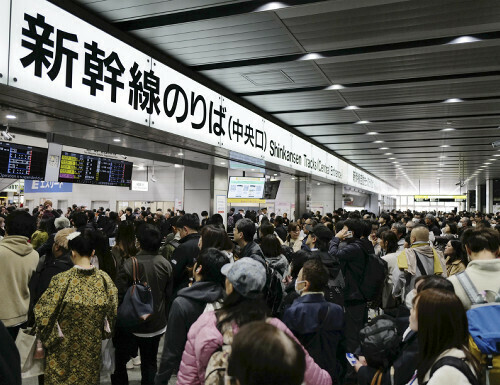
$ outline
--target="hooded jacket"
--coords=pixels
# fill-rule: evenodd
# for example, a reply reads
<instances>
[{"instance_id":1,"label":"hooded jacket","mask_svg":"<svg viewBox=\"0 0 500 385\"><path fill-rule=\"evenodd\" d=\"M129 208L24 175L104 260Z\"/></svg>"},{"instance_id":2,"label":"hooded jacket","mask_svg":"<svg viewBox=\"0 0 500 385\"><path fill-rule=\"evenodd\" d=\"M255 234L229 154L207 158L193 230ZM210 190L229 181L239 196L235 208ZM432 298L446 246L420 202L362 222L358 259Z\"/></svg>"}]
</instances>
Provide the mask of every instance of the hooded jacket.
<instances>
[{"instance_id":1,"label":"hooded jacket","mask_svg":"<svg viewBox=\"0 0 500 385\"><path fill-rule=\"evenodd\" d=\"M0 320L8 327L15 326L26 321L30 300L29 281L36 269L39 259L39 255L28 242L28 238L23 236L6 236L0 243L0 270L2 273L2 278L0 281L0 291L2 294L0 297Z\"/></svg>"},{"instance_id":2,"label":"hooded jacket","mask_svg":"<svg viewBox=\"0 0 500 385\"><path fill-rule=\"evenodd\" d=\"M200 385L204 383L206 367L210 358L215 351L223 345L223 337L216 325L216 317L215 312L211 311L202 314L190 329L177 378L177 385ZM305 349L304 350L306 357L306 370L304 378L304 382L308 385L331 385L332 381L330 375L319 367ZM273 318L269 318L267 322L281 330L299 343L291 331L279 319ZM232 328L235 334L239 331L236 325Z\"/></svg>"},{"instance_id":3,"label":"hooded jacket","mask_svg":"<svg viewBox=\"0 0 500 385\"><path fill-rule=\"evenodd\" d=\"M173 301L169 315L168 325L165 337L163 350L158 371L154 381L156 385L164 384L167 385L173 373L177 371L179 367L186 342L189 329L192 325L204 311L207 304L219 301L223 298L224 292L222 286L214 282L195 282L192 286L180 290L176 299Z\"/></svg>"}]
</instances>

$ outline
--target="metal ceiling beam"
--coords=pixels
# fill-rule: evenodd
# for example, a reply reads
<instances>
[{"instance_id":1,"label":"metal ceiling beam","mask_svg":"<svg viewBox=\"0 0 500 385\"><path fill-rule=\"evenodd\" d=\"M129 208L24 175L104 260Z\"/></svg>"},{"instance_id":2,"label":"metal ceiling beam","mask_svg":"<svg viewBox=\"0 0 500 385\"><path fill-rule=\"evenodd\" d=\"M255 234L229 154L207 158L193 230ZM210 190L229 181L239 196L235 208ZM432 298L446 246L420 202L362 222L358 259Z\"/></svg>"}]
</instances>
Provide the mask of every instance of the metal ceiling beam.
<instances>
[{"instance_id":1,"label":"metal ceiling beam","mask_svg":"<svg viewBox=\"0 0 500 385\"><path fill-rule=\"evenodd\" d=\"M375 53L387 52L419 48L439 46L447 44L451 41L462 36L460 35L452 35L450 36L412 41L406 41L402 42L340 49L316 52L322 59L327 58L341 57ZM275 56L253 59L238 60L198 65L189 67L197 71L205 71L232 68L289 62L300 60L304 57L304 54L289 54L287 55ZM481 40L491 40L500 38L500 31L491 31L493 32L478 33L470 35Z\"/></svg>"},{"instance_id":2,"label":"metal ceiling beam","mask_svg":"<svg viewBox=\"0 0 500 385\"><path fill-rule=\"evenodd\" d=\"M174 25L179 24L239 15L249 13L266 11L265 7L262 11L260 8L269 5L270 1L266 0L255 0L242 3L236 3L185 11L153 16L113 23L115 26L123 31L130 31ZM329 0L285 0L280 8L324 2ZM277 8L269 8L272 10Z\"/></svg>"}]
</instances>

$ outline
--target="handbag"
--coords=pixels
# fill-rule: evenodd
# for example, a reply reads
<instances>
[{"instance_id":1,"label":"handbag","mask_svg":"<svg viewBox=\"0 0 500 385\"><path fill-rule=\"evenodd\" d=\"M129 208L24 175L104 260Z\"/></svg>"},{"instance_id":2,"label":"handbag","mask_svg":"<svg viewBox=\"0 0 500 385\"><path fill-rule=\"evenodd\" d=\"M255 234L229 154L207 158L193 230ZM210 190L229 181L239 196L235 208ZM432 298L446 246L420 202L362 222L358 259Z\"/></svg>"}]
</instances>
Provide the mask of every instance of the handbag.
<instances>
[{"instance_id":1,"label":"handbag","mask_svg":"<svg viewBox=\"0 0 500 385\"><path fill-rule=\"evenodd\" d=\"M115 367L115 349L113 344L112 339L102 340L101 351L101 363L100 376L102 381L106 380L106 377L114 373Z\"/></svg>"},{"instance_id":2,"label":"handbag","mask_svg":"<svg viewBox=\"0 0 500 385\"><path fill-rule=\"evenodd\" d=\"M151 290L147 282L140 282L138 277L139 267L138 261L135 257L131 257L132 265L132 276L133 280L132 285L128 288L121 305L119 306L117 314L117 325L126 328L132 328L138 326L149 318L153 313L153 298Z\"/></svg>"},{"instance_id":3,"label":"handbag","mask_svg":"<svg viewBox=\"0 0 500 385\"><path fill-rule=\"evenodd\" d=\"M37 338L34 328L28 328L19 330L15 343L20 355L21 369L21 378L28 378L44 374L45 359L43 358L37 359L34 357L37 349Z\"/></svg>"}]
</instances>

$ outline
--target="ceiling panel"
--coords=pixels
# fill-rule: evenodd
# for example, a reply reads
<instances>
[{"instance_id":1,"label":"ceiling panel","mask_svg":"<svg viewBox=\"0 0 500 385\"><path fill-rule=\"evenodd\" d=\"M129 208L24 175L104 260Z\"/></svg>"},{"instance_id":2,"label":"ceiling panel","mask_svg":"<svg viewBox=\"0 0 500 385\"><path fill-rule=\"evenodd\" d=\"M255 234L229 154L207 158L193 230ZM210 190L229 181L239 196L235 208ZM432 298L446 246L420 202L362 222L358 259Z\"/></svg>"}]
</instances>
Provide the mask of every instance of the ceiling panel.
<instances>
[{"instance_id":1,"label":"ceiling panel","mask_svg":"<svg viewBox=\"0 0 500 385\"><path fill-rule=\"evenodd\" d=\"M443 0L439 1L427 0L412 1L361 7L354 7L346 10L323 12L319 8L317 14L307 14L303 16L285 18L284 22L300 43L310 52L314 52L359 46L382 44L394 42L418 40L449 35L463 35L500 29L500 8L488 0Z\"/></svg>"}]
</instances>

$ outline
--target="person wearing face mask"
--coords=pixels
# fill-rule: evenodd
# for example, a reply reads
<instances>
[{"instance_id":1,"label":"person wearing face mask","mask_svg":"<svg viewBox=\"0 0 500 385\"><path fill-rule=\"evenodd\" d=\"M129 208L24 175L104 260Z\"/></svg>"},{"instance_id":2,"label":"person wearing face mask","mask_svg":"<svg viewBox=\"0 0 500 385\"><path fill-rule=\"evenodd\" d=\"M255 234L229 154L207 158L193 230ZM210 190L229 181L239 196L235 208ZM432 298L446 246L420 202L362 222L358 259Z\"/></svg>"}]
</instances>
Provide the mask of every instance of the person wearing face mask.
<instances>
[{"instance_id":1,"label":"person wearing face mask","mask_svg":"<svg viewBox=\"0 0 500 385\"><path fill-rule=\"evenodd\" d=\"M345 371L345 339L343 331L344 325L344 316L342 307L336 304L328 302L325 298L324 290L326 289L329 277L328 271L320 259L311 259L305 263L298 276L295 286L295 290L301 296L295 300L292 306L285 311L283 321L293 333L320 367L328 371L335 383L340 383Z\"/></svg>"}]
</instances>

